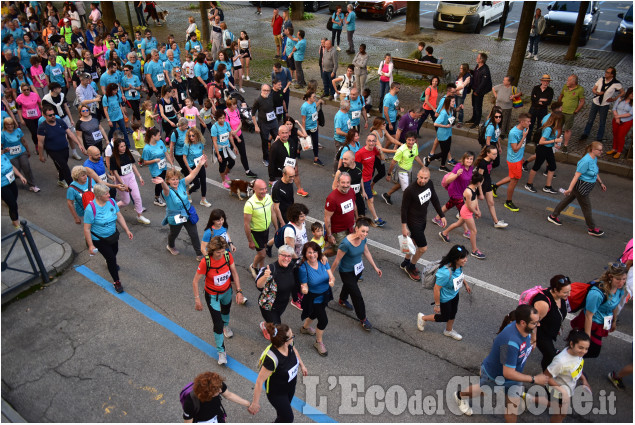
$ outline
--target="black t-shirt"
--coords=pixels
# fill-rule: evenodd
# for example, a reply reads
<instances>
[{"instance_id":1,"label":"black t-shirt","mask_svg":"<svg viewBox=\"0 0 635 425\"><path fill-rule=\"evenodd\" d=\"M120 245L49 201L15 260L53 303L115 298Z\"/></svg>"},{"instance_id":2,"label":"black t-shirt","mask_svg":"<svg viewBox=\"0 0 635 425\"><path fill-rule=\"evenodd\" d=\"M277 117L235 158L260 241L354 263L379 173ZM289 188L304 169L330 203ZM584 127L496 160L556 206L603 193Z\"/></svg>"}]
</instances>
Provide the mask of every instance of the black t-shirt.
<instances>
[{"instance_id":1,"label":"black t-shirt","mask_svg":"<svg viewBox=\"0 0 635 425\"><path fill-rule=\"evenodd\" d=\"M427 182L424 186L420 186L415 179L405 190L403 194L401 210L401 223L405 223L409 226L425 226L428 206L431 202L440 217L444 217L439 200L431 180Z\"/></svg>"},{"instance_id":2,"label":"black t-shirt","mask_svg":"<svg viewBox=\"0 0 635 425\"><path fill-rule=\"evenodd\" d=\"M361 187L362 177L362 164L358 162L355 163L355 168L350 169L345 166L340 167L338 171L348 173L351 177L351 188L356 192L356 198L361 199L362 197L362 192L363 188Z\"/></svg>"},{"instance_id":3,"label":"black t-shirt","mask_svg":"<svg viewBox=\"0 0 635 425\"><path fill-rule=\"evenodd\" d=\"M277 116L280 117L284 114L284 109L283 105L284 99L284 94L283 90L277 91L272 90L271 95L273 101L274 111L275 111ZM278 108L282 108L283 109L278 109Z\"/></svg>"},{"instance_id":4,"label":"black t-shirt","mask_svg":"<svg viewBox=\"0 0 635 425\"><path fill-rule=\"evenodd\" d=\"M120 166L117 166L117 163L113 153L111 157L110 164L110 170L118 172L121 177L122 171L123 168L126 175L132 172L132 167L125 167L130 164L135 164L135 159L130 154L125 153L120 156Z\"/></svg>"},{"instance_id":5,"label":"black t-shirt","mask_svg":"<svg viewBox=\"0 0 635 425\"><path fill-rule=\"evenodd\" d=\"M477 166L479 170L482 169L483 171L483 178L484 178L482 186L491 186L491 167L493 166L492 161L486 161L485 159L481 159L483 160L480 160Z\"/></svg>"},{"instance_id":6,"label":"black t-shirt","mask_svg":"<svg viewBox=\"0 0 635 425\"><path fill-rule=\"evenodd\" d=\"M225 412L222 406L222 399L220 394L209 401L202 403L199 401L199 408L197 411L193 398L197 397L196 396L192 390L189 397L186 398L184 405L183 419L188 420L193 419L193 422L206 422L216 418L218 423L225 423ZM221 390L221 395L227 390L227 385L223 382Z\"/></svg>"},{"instance_id":7,"label":"black t-shirt","mask_svg":"<svg viewBox=\"0 0 635 425\"><path fill-rule=\"evenodd\" d=\"M171 82L172 87L175 87L177 90L179 103L184 106L185 104L185 99L187 96L187 81L183 79L181 79L181 83L175 79Z\"/></svg>"},{"instance_id":8,"label":"black t-shirt","mask_svg":"<svg viewBox=\"0 0 635 425\"><path fill-rule=\"evenodd\" d=\"M436 63L439 61L434 56L430 55L425 55L424 57L423 55L420 61L425 62L429 62L437 64Z\"/></svg>"},{"instance_id":9,"label":"black t-shirt","mask_svg":"<svg viewBox=\"0 0 635 425\"><path fill-rule=\"evenodd\" d=\"M299 368L299 362L292 347L287 348L289 351L287 356L283 356L276 348L271 347L270 352L277 357L278 363L276 367L273 360L267 355L263 361L263 367L270 371L274 371L268 379L268 389L267 393L288 394L289 390L294 389L296 385Z\"/></svg>"},{"instance_id":10,"label":"black t-shirt","mask_svg":"<svg viewBox=\"0 0 635 425\"><path fill-rule=\"evenodd\" d=\"M286 305L289 301L290 296L296 285L295 273L294 270L295 264L293 261L288 267L282 267L277 261L269 266L270 271L272 271L271 277L272 276L277 285L277 292L275 300L273 304L273 308L276 309L286 308ZM265 267L258 274L257 279L259 279L264 273Z\"/></svg>"},{"instance_id":11,"label":"black t-shirt","mask_svg":"<svg viewBox=\"0 0 635 425\"><path fill-rule=\"evenodd\" d=\"M288 221L286 215L288 209L290 205L294 204L294 191L293 182L285 183L280 179L275 182L272 188L272 199L274 203L279 203L279 207L285 223L289 222Z\"/></svg>"},{"instance_id":12,"label":"black t-shirt","mask_svg":"<svg viewBox=\"0 0 635 425\"><path fill-rule=\"evenodd\" d=\"M170 98L170 101L166 101L163 97L160 100L160 102L163 106L164 113L167 118L171 120L171 121L177 117L177 113L178 103L172 98ZM168 109L172 109L169 112Z\"/></svg>"},{"instance_id":13,"label":"black t-shirt","mask_svg":"<svg viewBox=\"0 0 635 425\"><path fill-rule=\"evenodd\" d=\"M567 314L566 302L561 300L561 305L559 309L549 289L542 294L535 295L532 301L532 306L538 301L544 301L550 306L549 310L545 317L541 320L537 335L538 338L550 338L555 341L563 321Z\"/></svg>"}]
</instances>

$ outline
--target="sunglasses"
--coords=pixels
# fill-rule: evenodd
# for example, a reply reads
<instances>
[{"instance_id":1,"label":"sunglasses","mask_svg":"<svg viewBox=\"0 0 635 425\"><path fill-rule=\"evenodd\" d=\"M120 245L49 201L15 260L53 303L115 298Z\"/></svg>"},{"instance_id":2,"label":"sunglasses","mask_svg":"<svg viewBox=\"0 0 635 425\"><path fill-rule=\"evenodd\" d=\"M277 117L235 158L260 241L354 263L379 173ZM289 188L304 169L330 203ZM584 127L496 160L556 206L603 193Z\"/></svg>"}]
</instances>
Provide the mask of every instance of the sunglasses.
<instances>
[{"instance_id":1,"label":"sunglasses","mask_svg":"<svg viewBox=\"0 0 635 425\"><path fill-rule=\"evenodd\" d=\"M53 117L56 115L54 114L46 114L46 117Z\"/></svg>"},{"instance_id":2,"label":"sunglasses","mask_svg":"<svg viewBox=\"0 0 635 425\"><path fill-rule=\"evenodd\" d=\"M82 109L81 112L91 112L87 109Z\"/></svg>"},{"instance_id":3,"label":"sunglasses","mask_svg":"<svg viewBox=\"0 0 635 425\"><path fill-rule=\"evenodd\" d=\"M569 277L566 276L562 278L559 278L557 282L562 285L567 285L571 284L571 281Z\"/></svg>"},{"instance_id":4,"label":"sunglasses","mask_svg":"<svg viewBox=\"0 0 635 425\"><path fill-rule=\"evenodd\" d=\"M610 264L611 267L616 268L625 268L626 266L626 264L621 262L614 262Z\"/></svg>"},{"instance_id":5,"label":"sunglasses","mask_svg":"<svg viewBox=\"0 0 635 425\"><path fill-rule=\"evenodd\" d=\"M494 118L496 119L500 119L503 117L500 115L495 115Z\"/></svg>"}]
</instances>

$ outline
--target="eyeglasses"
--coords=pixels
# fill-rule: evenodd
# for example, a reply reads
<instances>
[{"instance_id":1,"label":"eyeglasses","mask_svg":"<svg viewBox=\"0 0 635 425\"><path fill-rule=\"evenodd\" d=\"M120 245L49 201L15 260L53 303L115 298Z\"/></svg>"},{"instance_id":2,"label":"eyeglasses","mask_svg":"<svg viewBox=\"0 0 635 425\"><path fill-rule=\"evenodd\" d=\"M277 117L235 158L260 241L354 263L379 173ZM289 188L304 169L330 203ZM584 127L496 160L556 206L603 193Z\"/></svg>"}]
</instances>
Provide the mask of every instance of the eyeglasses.
<instances>
[{"instance_id":1,"label":"eyeglasses","mask_svg":"<svg viewBox=\"0 0 635 425\"><path fill-rule=\"evenodd\" d=\"M284 254L279 254L279 257L286 258L293 258L293 256L292 255Z\"/></svg>"},{"instance_id":2,"label":"eyeglasses","mask_svg":"<svg viewBox=\"0 0 635 425\"><path fill-rule=\"evenodd\" d=\"M503 117L500 115L495 115L494 118L496 119L500 119Z\"/></svg>"},{"instance_id":3,"label":"eyeglasses","mask_svg":"<svg viewBox=\"0 0 635 425\"><path fill-rule=\"evenodd\" d=\"M296 335L292 335L292 336L285 339L285 342L288 342L294 340L295 336Z\"/></svg>"}]
</instances>

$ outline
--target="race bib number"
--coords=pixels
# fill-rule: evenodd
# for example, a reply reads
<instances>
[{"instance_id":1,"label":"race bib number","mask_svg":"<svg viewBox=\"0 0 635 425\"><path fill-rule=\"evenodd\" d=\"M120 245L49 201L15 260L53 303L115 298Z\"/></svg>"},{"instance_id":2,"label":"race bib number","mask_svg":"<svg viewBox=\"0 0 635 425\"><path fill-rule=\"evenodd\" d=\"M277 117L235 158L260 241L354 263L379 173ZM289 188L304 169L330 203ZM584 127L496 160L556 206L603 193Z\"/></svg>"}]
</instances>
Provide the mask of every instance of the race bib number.
<instances>
[{"instance_id":1,"label":"race bib number","mask_svg":"<svg viewBox=\"0 0 635 425\"><path fill-rule=\"evenodd\" d=\"M583 370L584 360L581 360L580 364L576 369L572 371L571 376L572 378L577 379L578 379L578 377L582 371Z\"/></svg>"},{"instance_id":2,"label":"race bib number","mask_svg":"<svg viewBox=\"0 0 635 425\"><path fill-rule=\"evenodd\" d=\"M464 276L463 272L461 275L453 279L453 282L454 290L457 291L463 286Z\"/></svg>"},{"instance_id":3,"label":"race bib number","mask_svg":"<svg viewBox=\"0 0 635 425\"><path fill-rule=\"evenodd\" d=\"M164 159L161 159L158 163L158 167L159 169L163 169L166 168L167 164L165 157Z\"/></svg>"},{"instance_id":4,"label":"race bib number","mask_svg":"<svg viewBox=\"0 0 635 425\"><path fill-rule=\"evenodd\" d=\"M198 53L201 49L201 46L197 45L195 45L194 47L194 51L195 49Z\"/></svg>"},{"instance_id":5,"label":"race bib number","mask_svg":"<svg viewBox=\"0 0 635 425\"><path fill-rule=\"evenodd\" d=\"M218 416L214 416L213 418L206 421L198 421L198 423L218 423Z\"/></svg>"},{"instance_id":6,"label":"race bib number","mask_svg":"<svg viewBox=\"0 0 635 425\"><path fill-rule=\"evenodd\" d=\"M172 112L174 109L172 105L165 105L165 112Z\"/></svg>"},{"instance_id":7,"label":"race bib number","mask_svg":"<svg viewBox=\"0 0 635 425\"><path fill-rule=\"evenodd\" d=\"M226 71L225 74L227 78L231 77L231 73L230 71Z\"/></svg>"},{"instance_id":8,"label":"race bib number","mask_svg":"<svg viewBox=\"0 0 635 425\"><path fill-rule=\"evenodd\" d=\"M353 200L348 200L342 203L341 204L342 214L346 214L354 210Z\"/></svg>"},{"instance_id":9,"label":"race bib number","mask_svg":"<svg viewBox=\"0 0 635 425\"><path fill-rule=\"evenodd\" d=\"M129 89L129 97L136 97L138 94L139 93L135 90L131 89L130 91Z\"/></svg>"},{"instance_id":10,"label":"race bib number","mask_svg":"<svg viewBox=\"0 0 635 425\"><path fill-rule=\"evenodd\" d=\"M185 115L185 118L189 121L194 121L195 119L195 115ZM184 93L183 96L184 98Z\"/></svg>"},{"instance_id":11,"label":"race bib number","mask_svg":"<svg viewBox=\"0 0 635 425\"><path fill-rule=\"evenodd\" d=\"M93 132L92 133L92 137L94 141L98 141L103 139L103 133L102 135L101 131L95 131Z\"/></svg>"},{"instance_id":12,"label":"race bib number","mask_svg":"<svg viewBox=\"0 0 635 425\"><path fill-rule=\"evenodd\" d=\"M281 106L277 106L279 107L276 107L275 113L278 115L282 115L284 112L284 108Z\"/></svg>"},{"instance_id":13,"label":"race bib number","mask_svg":"<svg viewBox=\"0 0 635 425\"><path fill-rule=\"evenodd\" d=\"M220 135L219 136L219 141L220 143L224 143L228 141L229 139L229 133L224 133Z\"/></svg>"},{"instance_id":14,"label":"race bib number","mask_svg":"<svg viewBox=\"0 0 635 425\"><path fill-rule=\"evenodd\" d=\"M266 113L266 117L267 121L272 121L276 119L276 115L275 112L271 111L273 112L268 112Z\"/></svg>"},{"instance_id":15,"label":"race bib number","mask_svg":"<svg viewBox=\"0 0 635 425\"><path fill-rule=\"evenodd\" d=\"M91 73L91 78L94 80L98 79L99 77L97 73L96 72L92 72L94 73Z\"/></svg>"},{"instance_id":16,"label":"race bib number","mask_svg":"<svg viewBox=\"0 0 635 425\"><path fill-rule=\"evenodd\" d=\"M231 273L232 272L228 271L224 273L214 276L214 280L213 281L214 285L220 287L220 286L224 286L226 283L230 278Z\"/></svg>"},{"instance_id":17,"label":"race bib number","mask_svg":"<svg viewBox=\"0 0 635 425\"><path fill-rule=\"evenodd\" d=\"M292 158L288 157L286 157L284 163L285 168L287 166L294 167L295 169L296 160Z\"/></svg>"},{"instance_id":18,"label":"race bib number","mask_svg":"<svg viewBox=\"0 0 635 425\"><path fill-rule=\"evenodd\" d=\"M132 164L126 164L121 167L121 175L124 176L130 174L132 171Z\"/></svg>"},{"instance_id":19,"label":"race bib number","mask_svg":"<svg viewBox=\"0 0 635 425\"><path fill-rule=\"evenodd\" d=\"M174 218L176 224L181 224L187 222L187 217L186 217L182 215L178 214L179 215L175 215Z\"/></svg>"},{"instance_id":20,"label":"race bib number","mask_svg":"<svg viewBox=\"0 0 635 425\"><path fill-rule=\"evenodd\" d=\"M448 118L448 122L451 126L455 121L455 118L456 117L452 116Z\"/></svg>"},{"instance_id":21,"label":"race bib number","mask_svg":"<svg viewBox=\"0 0 635 425\"><path fill-rule=\"evenodd\" d=\"M347 128L351 129L350 128L352 127L351 122L351 120L347 120L347 124L346 122Z\"/></svg>"},{"instance_id":22,"label":"race bib number","mask_svg":"<svg viewBox=\"0 0 635 425\"><path fill-rule=\"evenodd\" d=\"M500 135L501 131L500 128L497 128L495 131L495 138L498 139Z\"/></svg>"},{"instance_id":23,"label":"race bib number","mask_svg":"<svg viewBox=\"0 0 635 425\"><path fill-rule=\"evenodd\" d=\"M608 316L604 317L604 324L603 329L606 330L610 330L611 328L613 319L613 315Z\"/></svg>"},{"instance_id":24,"label":"race bib number","mask_svg":"<svg viewBox=\"0 0 635 425\"><path fill-rule=\"evenodd\" d=\"M33 118L37 117L38 113L38 110L36 109L27 109L26 112L26 116L29 118Z\"/></svg>"},{"instance_id":25,"label":"race bib number","mask_svg":"<svg viewBox=\"0 0 635 425\"><path fill-rule=\"evenodd\" d=\"M8 180L9 184L13 182L15 179L14 171L12 169L10 172L5 175L6 179Z\"/></svg>"},{"instance_id":26,"label":"race bib number","mask_svg":"<svg viewBox=\"0 0 635 425\"><path fill-rule=\"evenodd\" d=\"M311 117L312 121L316 121L317 123L318 117L318 112L314 112Z\"/></svg>"},{"instance_id":27,"label":"race bib number","mask_svg":"<svg viewBox=\"0 0 635 425\"><path fill-rule=\"evenodd\" d=\"M359 119L361 115L361 111L352 111L351 114L353 119Z\"/></svg>"},{"instance_id":28,"label":"race bib number","mask_svg":"<svg viewBox=\"0 0 635 425\"><path fill-rule=\"evenodd\" d=\"M422 205L426 202L430 200L431 196L431 190L429 189L427 189L423 192L418 195L421 206Z\"/></svg>"},{"instance_id":29,"label":"race bib number","mask_svg":"<svg viewBox=\"0 0 635 425\"><path fill-rule=\"evenodd\" d=\"M58 76L62 74L62 71L58 68L53 68L52 67L51 72L53 76Z\"/></svg>"},{"instance_id":30,"label":"race bib number","mask_svg":"<svg viewBox=\"0 0 635 425\"><path fill-rule=\"evenodd\" d=\"M194 161L195 166L199 166L198 165L202 158L202 156L195 158Z\"/></svg>"},{"instance_id":31,"label":"race bib number","mask_svg":"<svg viewBox=\"0 0 635 425\"><path fill-rule=\"evenodd\" d=\"M165 79L165 77L163 73L159 74L158 73L156 77L158 82L163 82Z\"/></svg>"},{"instance_id":32,"label":"race bib number","mask_svg":"<svg viewBox=\"0 0 635 425\"><path fill-rule=\"evenodd\" d=\"M358 194L360 192L361 184L357 184L349 186L354 190L354 193Z\"/></svg>"},{"instance_id":33,"label":"race bib number","mask_svg":"<svg viewBox=\"0 0 635 425\"><path fill-rule=\"evenodd\" d=\"M99 177L102 182L107 182L107 174L103 173L105 174L100 175Z\"/></svg>"},{"instance_id":34,"label":"race bib number","mask_svg":"<svg viewBox=\"0 0 635 425\"><path fill-rule=\"evenodd\" d=\"M299 367L299 361L295 366L288 371L289 377L288 382L291 382L297 375Z\"/></svg>"},{"instance_id":35,"label":"race bib number","mask_svg":"<svg viewBox=\"0 0 635 425\"><path fill-rule=\"evenodd\" d=\"M13 146L9 147L9 154L12 155L17 155L21 153L22 151L22 146L20 145L16 145L18 146Z\"/></svg>"},{"instance_id":36,"label":"race bib number","mask_svg":"<svg viewBox=\"0 0 635 425\"><path fill-rule=\"evenodd\" d=\"M399 100L398 99L394 102L394 106L396 110L399 106Z\"/></svg>"},{"instance_id":37,"label":"race bib number","mask_svg":"<svg viewBox=\"0 0 635 425\"><path fill-rule=\"evenodd\" d=\"M181 100L185 100L186 96L187 95L183 92L179 95L181 96Z\"/></svg>"},{"instance_id":38,"label":"race bib number","mask_svg":"<svg viewBox=\"0 0 635 425\"><path fill-rule=\"evenodd\" d=\"M354 265L354 271L356 276L360 275L364 269L364 265L363 261L360 261L360 262Z\"/></svg>"}]
</instances>

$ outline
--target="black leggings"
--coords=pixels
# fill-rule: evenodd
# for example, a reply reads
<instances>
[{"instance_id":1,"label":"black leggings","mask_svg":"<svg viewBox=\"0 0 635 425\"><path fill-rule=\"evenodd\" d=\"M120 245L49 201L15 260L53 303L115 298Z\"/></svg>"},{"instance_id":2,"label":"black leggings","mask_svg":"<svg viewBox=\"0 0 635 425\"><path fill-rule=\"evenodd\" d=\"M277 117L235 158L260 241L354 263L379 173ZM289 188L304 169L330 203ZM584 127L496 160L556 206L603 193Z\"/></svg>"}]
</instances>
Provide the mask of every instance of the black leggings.
<instances>
[{"instance_id":1,"label":"black leggings","mask_svg":"<svg viewBox=\"0 0 635 425\"><path fill-rule=\"evenodd\" d=\"M333 29L332 32L332 45L335 46L339 46L340 44L340 40L342 29ZM337 40L337 44L336 45L335 40Z\"/></svg>"},{"instance_id":2,"label":"black leggings","mask_svg":"<svg viewBox=\"0 0 635 425\"><path fill-rule=\"evenodd\" d=\"M277 308L275 307L270 310L265 310L262 308L260 308L261 315L266 323L280 324L282 315L286 309L287 303L284 303L281 307Z\"/></svg>"},{"instance_id":3,"label":"black leggings","mask_svg":"<svg viewBox=\"0 0 635 425\"><path fill-rule=\"evenodd\" d=\"M372 181L374 185L375 184L379 181L386 176L386 172L385 165L381 160L380 158L376 156L374 162L374 168L377 172Z\"/></svg>"},{"instance_id":4,"label":"black leggings","mask_svg":"<svg viewBox=\"0 0 635 425\"><path fill-rule=\"evenodd\" d=\"M231 157L228 155L227 157L223 157L223 156L222 152L220 155L222 159L219 163L219 171L220 173L224 173L227 168L228 173L233 168L235 164L235 160Z\"/></svg>"},{"instance_id":5,"label":"black leggings","mask_svg":"<svg viewBox=\"0 0 635 425\"><path fill-rule=\"evenodd\" d=\"M547 162L547 171L556 171L556 162L554 153L552 147L547 147L543 145L538 145L536 148L536 158L532 170L537 172L545 161Z\"/></svg>"},{"instance_id":6,"label":"black leggings","mask_svg":"<svg viewBox=\"0 0 635 425\"><path fill-rule=\"evenodd\" d=\"M162 122L162 127L164 134L164 138L171 137L174 131L175 131L177 127L172 127L172 126L167 120L163 119ZM170 121L174 122L178 120L179 119L175 116L174 118L170 119Z\"/></svg>"},{"instance_id":7,"label":"black leggings","mask_svg":"<svg viewBox=\"0 0 635 425\"><path fill-rule=\"evenodd\" d=\"M155 198L158 198L160 195L162 191L162 185L160 184L155 184ZM166 173L167 170L163 170L161 174L157 176L162 178L165 179Z\"/></svg>"},{"instance_id":8,"label":"black leggings","mask_svg":"<svg viewBox=\"0 0 635 425\"><path fill-rule=\"evenodd\" d=\"M551 363L553 359L556 355L557 351L554 345L554 340L549 337L542 337L538 336L537 341L537 347L543 355L541 363L541 370L545 371Z\"/></svg>"},{"instance_id":9,"label":"black leggings","mask_svg":"<svg viewBox=\"0 0 635 425\"><path fill-rule=\"evenodd\" d=\"M118 268L116 256L118 252L118 241L111 244L103 240L92 240L93 244L98 250L101 255L105 258L109 272L114 282L120 281L119 280Z\"/></svg>"},{"instance_id":10,"label":"black leggings","mask_svg":"<svg viewBox=\"0 0 635 425\"><path fill-rule=\"evenodd\" d=\"M350 294L357 318L360 320L366 319L365 303L358 285L358 281L359 277L353 271L349 272L344 272L340 271L339 273L343 284L339 298L342 301L347 301Z\"/></svg>"},{"instance_id":11,"label":"black leggings","mask_svg":"<svg viewBox=\"0 0 635 425\"><path fill-rule=\"evenodd\" d=\"M223 329L225 325L221 315L230 315L231 302L225 305L221 303L221 310L219 311L212 308L211 303L211 297L215 297L218 295L210 295L209 293L205 292L204 296L213 322L213 332L216 334L223 334Z\"/></svg>"},{"instance_id":12,"label":"black leggings","mask_svg":"<svg viewBox=\"0 0 635 425\"><path fill-rule=\"evenodd\" d=\"M18 206L17 202L18 194L18 189L15 180L11 184L1 187L1 199L8 205L10 219L13 221L17 221L19 217L18 212Z\"/></svg>"},{"instance_id":13,"label":"black leggings","mask_svg":"<svg viewBox=\"0 0 635 425\"><path fill-rule=\"evenodd\" d=\"M313 150L314 158L318 158L319 156L319 130L317 127L314 132L308 132L308 135L311 137Z\"/></svg>"},{"instance_id":14,"label":"black leggings","mask_svg":"<svg viewBox=\"0 0 635 425\"><path fill-rule=\"evenodd\" d=\"M286 393L280 391L270 392L267 393L267 398L276 411L276 418L274 423L292 423L294 420L294 416L291 403L295 393L296 381L292 383L288 384L288 389Z\"/></svg>"},{"instance_id":15,"label":"black leggings","mask_svg":"<svg viewBox=\"0 0 635 425\"><path fill-rule=\"evenodd\" d=\"M140 121L141 117L140 112L140 99L136 99L138 100L128 100L130 107L132 110L133 116L135 120Z\"/></svg>"},{"instance_id":16,"label":"black leggings","mask_svg":"<svg viewBox=\"0 0 635 425\"><path fill-rule=\"evenodd\" d=\"M202 197L206 197L206 170L203 165L197 175L192 181L192 187L189 192L189 194L196 192L200 187Z\"/></svg>"},{"instance_id":17,"label":"black leggings","mask_svg":"<svg viewBox=\"0 0 635 425\"><path fill-rule=\"evenodd\" d=\"M235 145L239 153L240 157L241 163L245 171L247 171L250 169L249 166L244 137L242 133L241 134L238 138L239 138L239 140L235 140Z\"/></svg>"},{"instance_id":18,"label":"black leggings","mask_svg":"<svg viewBox=\"0 0 635 425\"><path fill-rule=\"evenodd\" d=\"M26 126L29 130L30 131L33 143L36 148L38 147L37 130L38 126L37 121L38 123L38 119L33 119L23 118Z\"/></svg>"},{"instance_id":19,"label":"black leggings","mask_svg":"<svg viewBox=\"0 0 635 425\"><path fill-rule=\"evenodd\" d=\"M184 176L188 175L186 174L188 169L182 155L177 155L175 154L174 156L177 162L181 168L181 172Z\"/></svg>"},{"instance_id":20,"label":"black leggings","mask_svg":"<svg viewBox=\"0 0 635 425\"><path fill-rule=\"evenodd\" d=\"M198 235L197 230L196 224L193 224L189 219L184 223L174 225L170 224L169 227L168 241L168 245L170 248L174 248L176 239L180 232L182 227L185 226L186 230L189 235L192 245L195 251L197 256L201 256L202 254L200 247L200 240Z\"/></svg>"},{"instance_id":21,"label":"black leggings","mask_svg":"<svg viewBox=\"0 0 635 425\"><path fill-rule=\"evenodd\" d=\"M328 323L328 318L326 312L326 304L322 303L313 303L311 314L309 315L309 319L313 320L317 319L317 328L323 331L327 327Z\"/></svg>"},{"instance_id":22,"label":"black leggings","mask_svg":"<svg viewBox=\"0 0 635 425\"><path fill-rule=\"evenodd\" d=\"M441 166L445 166L448 155L450 151L452 141L451 137L446 140L443 141L439 140L439 144L441 148L441 153L434 154L429 157L430 161L437 159L441 159Z\"/></svg>"},{"instance_id":23,"label":"black leggings","mask_svg":"<svg viewBox=\"0 0 635 425\"><path fill-rule=\"evenodd\" d=\"M46 152L53 162L58 172L58 180L64 181L69 185L73 182L68 164L69 154L69 148L65 148L65 149L57 151L53 151L47 150Z\"/></svg>"}]
</instances>

